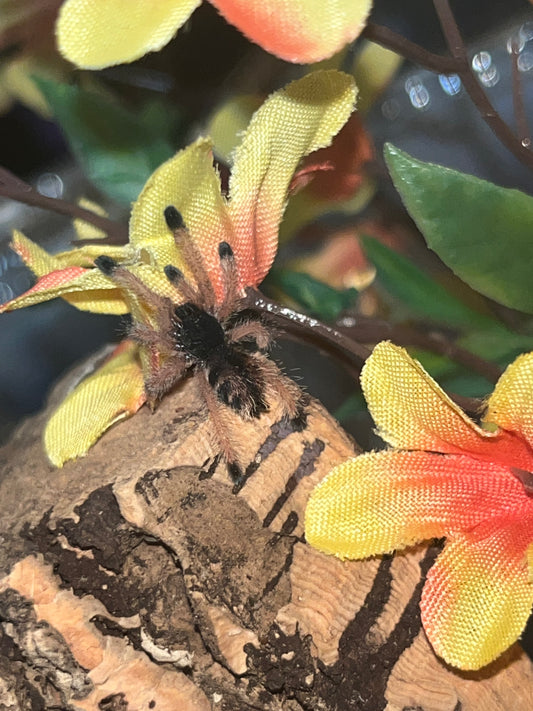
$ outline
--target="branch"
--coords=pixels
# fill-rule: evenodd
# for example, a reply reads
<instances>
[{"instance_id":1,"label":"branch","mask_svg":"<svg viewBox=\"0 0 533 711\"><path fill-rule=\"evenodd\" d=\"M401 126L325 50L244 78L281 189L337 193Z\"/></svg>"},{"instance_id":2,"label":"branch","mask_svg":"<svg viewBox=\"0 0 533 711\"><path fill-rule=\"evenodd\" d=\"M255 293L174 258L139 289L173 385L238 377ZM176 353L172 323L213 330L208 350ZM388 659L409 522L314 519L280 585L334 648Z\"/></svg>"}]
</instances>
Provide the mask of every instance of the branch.
<instances>
[{"instance_id":1,"label":"branch","mask_svg":"<svg viewBox=\"0 0 533 711\"><path fill-rule=\"evenodd\" d=\"M106 217L99 215L76 204L60 199L45 196L4 168L0 167L0 195L28 205L52 211L73 218L78 218L106 232L109 236L108 243L125 244L128 238L127 228L123 225Z\"/></svg>"},{"instance_id":2,"label":"branch","mask_svg":"<svg viewBox=\"0 0 533 711\"><path fill-rule=\"evenodd\" d=\"M246 298L246 305L260 312L268 313L273 321L279 323L284 330L295 333L306 340L317 340L327 345L326 350L341 351L349 354L362 364L370 354L370 350L356 341L330 326L320 321L281 305L265 296L256 289L248 288Z\"/></svg>"},{"instance_id":3,"label":"branch","mask_svg":"<svg viewBox=\"0 0 533 711\"><path fill-rule=\"evenodd\" d=\"M249 289L247 293L247 305L255 310L265 312L286 331L294 333L304 340L318 342L326 350L338 356L339 352L357 360L359 364L365 361L371 351L365 344L374 344L384 340L391 340L401 346L415 346L437 354L448 357L451 361L468 368L495 384L503 372L500 367L462 348L441 335L426 334L408 326L396 326L386 321L350 316L341 319L332 327L320 321L281 305L265 296L257 290Z\"/></svg>"},{"instance_id":4,"label":"branch","mask_svg":"<svg viewBox=\"0 0 533 711\"><path fill-rule=\"evenodd\" d=\"M494 108L480 85L477 77L471 68L467 53L456 23L447 0L434 0L434 4L451 56L444 56L428 51L388 28L369 22L361 34L367 39L395 52L430 71L445 74L458 74L466 91L482 117L503 145L519 160L533 170L533 154L528 147L509 127Z\"/></svg>"}]
</instances>

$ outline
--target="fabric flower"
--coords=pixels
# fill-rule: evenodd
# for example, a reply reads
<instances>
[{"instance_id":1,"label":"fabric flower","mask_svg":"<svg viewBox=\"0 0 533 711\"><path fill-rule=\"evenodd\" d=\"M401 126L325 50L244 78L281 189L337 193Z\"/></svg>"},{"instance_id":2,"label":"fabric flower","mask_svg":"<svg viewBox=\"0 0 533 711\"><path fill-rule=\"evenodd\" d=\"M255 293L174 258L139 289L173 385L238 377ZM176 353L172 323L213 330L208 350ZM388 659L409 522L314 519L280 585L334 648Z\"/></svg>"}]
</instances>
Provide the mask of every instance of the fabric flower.
<instances>
[{"instance_id":1,"label":"fabric flower","mask_svg":"<svg viewBox=\"0 0 533 711\"><path fill-rule=\"evenodd\" d=\"M230 244L236 259L239 291L259 284L268 272L276 254L279 228L292 178L302 158L311 152L328 145L349 118L354 106L356 91L351 77L336 71L320 71L308 75L272 95L255 114L236 152L229 185L229 199L222 195L219 176L213 167L212 145L209 139L201 138L158 168L146 184L132 210L129 244L122 247L91 245L52 256L19 233L15 233L12 246L39 278L34 288L0 307L0 313L61 296L78 308L101 313L130 313L136 323L152 325L153 314L147 304L125 288L121 288L94 266L94 259L102 255L117 261L157 294L176 300L176 293L164 273L164 266L171 265L181 269L191 278L164 216L165 207L175 206L183 217L189 233L199 250L219 303L223 297L223 279L219 248L221 241ZM45 447L50 460L57 466L86 452L108 427L119 419L132 414L145 402L144 384L156 354L143 347L128 342L117 350L97 373L85 379L66 399L49 421L45 433Z\"/></svg>"},{"instance_id":2,"label":"fabric flower","mask_svg":"<svg viewBox=\"0 0 533 711\"><path fill-rule=\"evenodd\" d=\"M56 28L58 47L65 57L81 68L96 69L135 60L149 52L158 50L165 46L200 4L201 0L96 0L66 0L62 6ZM298 63L316 62L332 55L357 37L363 28L372 4L371 0L264 0L258 3L247 0L209 0L221 14L249 38L268 51L285 60Z\"/></svg>"},{"instance_id":3,"label":"fabric flower","mask_svg":"<svg viewBox=\"0 0 533 711\"><path fill-rule=\"evenodd\" d=\"M533 352L521 356L505 370L487 404L481 427L469 419L405 350L386 342L378 344L364 366L361 378L363 390L380 435L395 449L364 454L338 466L316 487L309 501L306 516L306 538L311 545L341 558L359 559L388 552L436 537L446 537L445 547L427 576L421 600L422 623L433 649L450 664L463 669L477 669L491 662L516 640L524 628L533 603L533 499L527 485L533 471Z\"/></svg>"}]
</instances>

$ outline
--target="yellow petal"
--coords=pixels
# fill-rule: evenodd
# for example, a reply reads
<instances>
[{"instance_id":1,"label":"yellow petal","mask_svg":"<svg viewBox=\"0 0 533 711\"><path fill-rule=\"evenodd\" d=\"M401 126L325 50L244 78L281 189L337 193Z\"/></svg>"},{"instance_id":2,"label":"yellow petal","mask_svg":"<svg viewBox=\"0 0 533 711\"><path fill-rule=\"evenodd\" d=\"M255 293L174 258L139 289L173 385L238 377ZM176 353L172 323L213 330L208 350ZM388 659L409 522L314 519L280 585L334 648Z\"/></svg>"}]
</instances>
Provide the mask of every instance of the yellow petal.
<instances>
[{"instance_id":1,"label":"yellow petal","mask_svg":"<svg viewBox=\"0 0 533 711\"><path fill-rule=\"evenodd\" d=\"M128 308L120 290L115 287L111 281L96 269L85 269L81 267L74 266L47 273L41 277L33 287L20 296L0 306L0 313L6 312L44 302L60 296L78 309L103 314L123 314L128 312Z\"/></svg>"},{"instance_id":2,"label":"yellow petal","mask_svg":"<svg viewBox=\"0 0 533 711\"><path fill-rule=\"evenodd\" d=\"M158 0L154 2L147 0L66 0L61 7L56 27L57 41L60 52L72 62L82 68L97 69L134 60L149 52L158 50L169 42L202 0Z\"/></svg>"},{"instance_id":3,"label":"yellow petal","mask_svg":"<svg viewBox=\"0 0 533 711\"><path fill-rule=\"evenodd\" d=\"M406 350L386 341L377 345L362 370L361 383L368 405L380 436L392 446L403 449L422 450L450 453L465 451L489 454L491 445L497 442L497 435L483 430L467 417L463 411L452 401L416 360L410 357Z\"/></svg>"},{"instance_id":4,"label":"yellow petal","mask_svg":"<svg viewBox=\"0 0 533 711\"><path fill-rule=\"evenodd\" d=\"M521 434L533 448L533 352L520 356L511 364L507 368L499 380L493 393L489 398L487 410L484 416L485 421L494 423L503 428Z\"/></svg>"},{"instance_id":5,"label":"yellow petal","mask_svg":"<svg viewBox=\"0 0 533 711\"><path fill-rule=\"evenodd\" d=\"M213 167L212 143L205 139L199 139L158 168L149 179L133 207L130 225L130 242L138 249L148 251L155 266L161 269L170 263L183 269L183 263L176 249L173 238L164 218L164 209L171 204L181 213L192 238L201 250L207 269L218 292L222 294L222 282L218 252L218 244L225 240L232 243L232 228L225 202L221 194L220 181Z\"/></svg>"},{"instance_id":6,"label":"yellow petal","mask_svg":"<svg viewBox=\"0 0 533 711\"><path fill-rule=\"evenodd\" d=\"M401 56L373 42L364 41L360 50L355 54L352 72L360 92L358 104L359 112L366 113L395 76L404 60Z\"/></svg>"},{"instance_id":7,"label":"yellow petal","mask_svg":"<svg viewBox=\"0 0 533 711\"><path fill-rule=\"evenodd\" d=\"M135 250L129 245L117 246L104 244L102 245L86 245L80 248L67 250L63 252L55 254L54 258L60 269L70 266L80 266L86 268L94 268L94 260L101 255L105 255L110 257L119 263L126 262L126 263L134 261Z\"/></svg>"},{"instance_id":8,"label":"yellow petal","mask_svg":"<svg viewBox=\"0 0 533 711\"><path fill-rule=\"evenodd\" d=\"M254 112L261 106L262 98L258 95L247 95L234 96L221 105L211 116L207 126L207 132L213 141L216 157L230 163L231 156L239 141L239 137L246 130Z\"/></svg>"},{"instance_id":9,"label":"yellow petal","mask_svg":"<svg viewBox=\"0 0 533 711\"><path fill-rule=\"evenodd\" d=\"M83 380L67 397L48 421L44 435L45 450L51 462L59 467L69 460L86 454L89 449L112 424L135 413L145 401L144 384L138 356L138 346L126 340L104 365L92 375Z\"/></svg>"},{"instance_id":10,"label":"yellow petal","mask_svg":"<svg viewBox=\"0 0 533 711\"><path fill-rule=\"evenodd\" d=\"M226 19L237 27L252 40L268 51L288 61L300 63L316 62L330 56L357 37L363 28L372 5L371 0L262 0L258 3L247 0L210 0Z\"/></svg>"},{"instance_id":11,"label":"yellow petal","mask_svg":"<svg viewBox=\"0 0 533 711\"><path fill-rule=\"evenodd\" d=\"M60 268L60 265L55 258L16 229L14 232L9 247L15 251L36 276L41 277L48 273Z\"/></svg>"},{"instance_id":12,"label":"yellow petal","mask_svg":"<svg viewBox=\"0 0 533 711\"><path fill-rule=\"evenodd\" d=\"M73 225L76 232L77 239L101 239L107 236L106 232L79 218L75 218L73 221ZM79 206L91 211L100 216L106 217L109 215L104 208L97 203L94 202L85 198L83 198L78 201Z\"/></svg>"},{"instance_id":13,"label":"yellow petal","mask_svg":"<svg viewBox=\"0 0 533 711\"><path fill-rule=\"evenodd\" d=\"M421 601L422 621L428 638L436 652L449 664L467 670L475 670L493 661L519 638L525 626L533 605L533 586L529 581L523 548L520 555L516 555L515 537L520 537L525 522L518 520L513 528L501 529L479 540L472 534L465 534L447 542L445 548L428 574ZM531 518L528 525L531 531Z\"/></svg>"},{"instance_id":14,"label":"yellow petal","mask_svg":"<svg viewBox=\"0 0 533 711\"><path fill-rule=\"evenodd\" d=\"M349 118L354 106L356 90L352 80L348 75L335 71L318 71L310 74L272 95L255 114L241 144L237 149L231 177L229 210L236 233L236 241L232 242L244 285L256 285L263 279L272 264L277 248L279 226L286 203L288 187L300 160L311 152L328 145Z\"/></svg>"},{"instance_id":15,"label":"yellow petal","mask_svg":"<svg viewBox=\"0 0 533 711\"><path fill-rule=\"evenodd\" d=\"M503 466L480 461L464 455L443 455L427 452L386 451L361 455L334 468L312 492L306 511L306 539L310 545L340 558L359 559L378 554L388 553L430 538L446 536L462 530L470 530L489 519L504 520L513 511L518 517L533 509L519 481Z\"/></svg>"}]
</instances>

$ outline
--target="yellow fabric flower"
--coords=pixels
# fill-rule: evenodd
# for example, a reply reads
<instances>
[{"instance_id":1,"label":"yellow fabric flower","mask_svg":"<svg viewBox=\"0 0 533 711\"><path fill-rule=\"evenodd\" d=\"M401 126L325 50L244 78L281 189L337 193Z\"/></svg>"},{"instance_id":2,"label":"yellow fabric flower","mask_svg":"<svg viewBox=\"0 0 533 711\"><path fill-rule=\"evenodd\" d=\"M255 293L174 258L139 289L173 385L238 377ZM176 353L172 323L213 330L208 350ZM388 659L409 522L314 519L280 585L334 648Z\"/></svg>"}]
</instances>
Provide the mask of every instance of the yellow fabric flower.
<instances>
[{"instance_id":1,"label":"yellow fabric flower","mask_svg":"<svg viewBox=\"0 0 533 711\"><path fill-rule=\"evenodd\" d=\"M529 487L533 470L533 352L519 357L503 374L488 402L483 421L487 429L474 424L405 350L385 341L377 345L362 371L362 387L379 434L395 449L361 455L338 466L318 485L310 497L306 514L306 539L312 546L342 558L358 559L388 552L435 537L446 537L446 546L427 576L421 600L422 623L433 648L446 662L463 669L477 669L491 662L521 635L533 605L533 495Z\"/></svg>"},{"instance_id":2,"label":"yellow fabric flower","mask_svg":"<svg viewBox=\"0 0 533 711\"><path fill-rule=\"evenodd\" d=\"M167 44L200 4L200 0L66 0L61 8L56 30L59 49L66 58L82 68L95 69L135 60L149 52L158 50ZM210 0L220 13L250 39L268 51L288 61L299 63L315 62L332 55L343 46L357 37L363 28L372 4L371 0L263 0L257 3L246 0Z\"/></svg>"},{"instance_id":3,"label":"yellow fabric flower","mask_svg":"<svg viewBox=\"0 0 533 711\"><path fill-rule=\"evenodd\" d=\"M155 293L176 300L176 293L163 271L168 264L182 269L191 280L164 216L166 207L175 205L183 217L189 233L199 250L218 300L222 301L222 270L218 248L222 241L230 244L236 260L239 290L259 284L267 273L276 254L278 233L292 177L301 159L311 152L328 145L349 118L355 102L356 91L351 77L335 71L324 71L311 74L273 94L255 114L236 153L229 187L230 199L222 195L219 177L214 167L210 139L201 138L158 168L146 184L132 210L129 244L123 247L91 245L52 256L19 233L15 233L12 246L39 278L33 289L0 307L0 313L61 296L78 308L101 313L130 313L135 323L153 325L150 305L126 288L119 287L94 265L94 259L102 255L118 262ZM51 461L59 466L69 459L83 455L108 427L120 418L134 413L145 401L143 382L149 378L155 354L144 347L128 344L116 352L100 371L83 381L69 396L49 422L45 434L46 451Z\"/></svg>"}]
</instances>

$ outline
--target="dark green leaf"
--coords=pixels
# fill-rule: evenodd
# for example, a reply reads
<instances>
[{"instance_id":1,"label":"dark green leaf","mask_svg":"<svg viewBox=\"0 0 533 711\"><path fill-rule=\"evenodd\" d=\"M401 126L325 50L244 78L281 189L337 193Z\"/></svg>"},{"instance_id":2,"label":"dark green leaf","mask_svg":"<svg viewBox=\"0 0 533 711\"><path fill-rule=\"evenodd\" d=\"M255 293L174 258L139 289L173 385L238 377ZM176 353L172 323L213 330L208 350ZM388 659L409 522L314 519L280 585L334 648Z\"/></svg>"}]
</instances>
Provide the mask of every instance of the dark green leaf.
<instances>
[{"instance_id":1,"label":"dark green leaf","mask_svg":"<svg viewBox=\"0 0 533 711\"><path fill-rule=\"evenodd\" d=\"M517 190L501 188L483 180L440 166L419 161L389 144L385 148L385 157L394 183L412 217L423 234L428 244L457 275L476 290L507 306L533 313L533 294L531 274L533 259L533 198Z\"/></svg>"},{"instance_id":2,"label":"dark green leaf","mask_svg":"<svg viewBox=\"0 0 533 711\"><path fill-rule=\"evenodd\" d=\"M174 151L170 143L162 136L154 125L125 109L108 98L72 85L63 84L38 77L34 78L43 93L62 129L76 158L89 179L101 190L118 202L129 203L136 199L144 184L154 169L171 156Z\"/></svg>"},{"instance_id":3,"label":"dark green leaf","mask_svg":"<svg viewBox=\"0 0 533 711\"><path fill-rule=\"evenodd\" d=\"M378 279L391 295L405 304L415 313L421 315L439 323L443 323L456 328L477 326L481 326L495 323L492 319L475 311L464 304L412 263L411 261L371 237L363 237L362 241L367 255L376 268Z\"/></svg>"},{"instance_id":4,"label":"dark green leaf","mask_svg":"<svg viewBox=\"0 0 533 711\"><path fill-rule=\"evenodd\" d=\"M272 276L273 282L288 296L314 316L326 321L334 320L342 311L350 307L354 302L357 296L357 291L352 288L344 290L338 290L324 283L305 273L284 270L275 272Z\"/></svg>"},{"instance_id":5,"label":"dark green leaf","mask_svg":"<svg viewBox=\"0 0 533 711\"><path fill-rule=\"evenodd\" d=\"M367 411L365 400L363 395L360 391L352 394L336 409L333 415L337 421L341 424Z\"/></svg>"}]
</instances>

